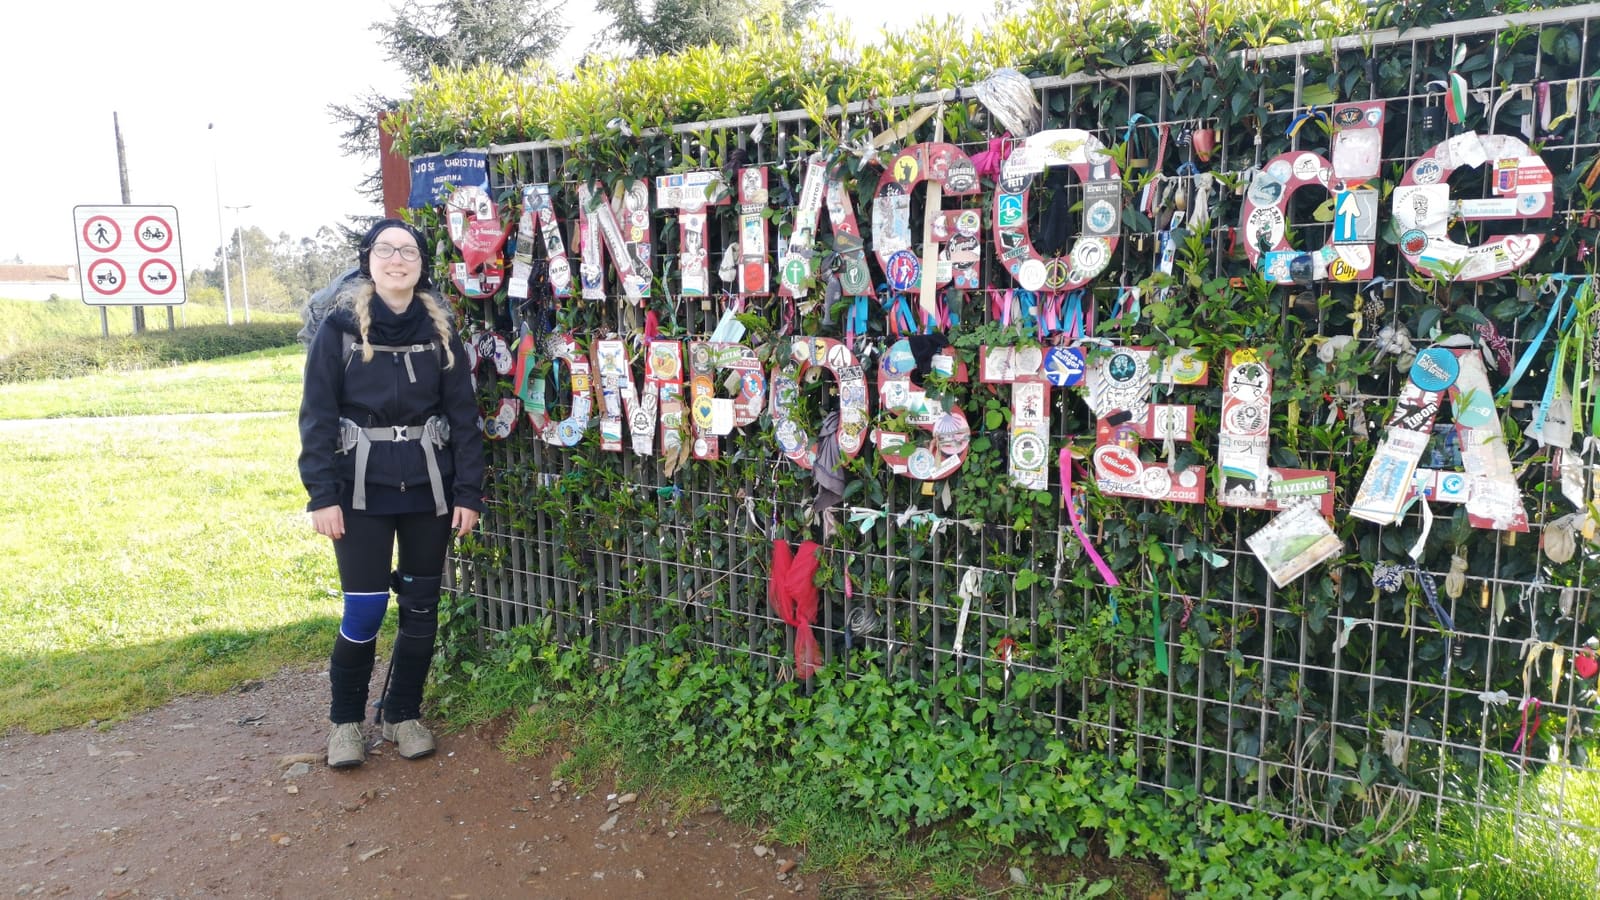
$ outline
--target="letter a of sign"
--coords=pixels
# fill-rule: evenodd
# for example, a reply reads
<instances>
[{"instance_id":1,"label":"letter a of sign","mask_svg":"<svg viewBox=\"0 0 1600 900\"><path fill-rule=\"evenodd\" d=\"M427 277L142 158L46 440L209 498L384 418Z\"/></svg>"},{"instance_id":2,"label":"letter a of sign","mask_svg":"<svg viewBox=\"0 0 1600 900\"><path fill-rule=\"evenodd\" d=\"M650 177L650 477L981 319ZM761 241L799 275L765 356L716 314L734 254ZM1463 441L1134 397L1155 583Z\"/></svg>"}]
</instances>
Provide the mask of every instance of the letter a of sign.
<instances>
[{"instance_id":1,"label":"letter a of sign","mask_svg":"<svg viewBox=\"0 0 1600 900\"><path fill-rule=\"evenodd\" d=\"M1466 503L1469 522L1476 528L1527 532L1527 515L1515 478L1482 358L1476 350L1457 350L1435 347L1420 352L1390 418L1386 432L1352 504L1351 515L1380 525L1398 522L1409 500L1419 489L1436 501ZM1466 473L1418 470L1418 464L1434 433L1433 424L1446 393L1454 406L1456 436Z\"/></svg>"},{"instance_id":2,"label":"letter a of sign","mask_svg":"<svg viewBox=\"0 0 1600 900\"><path fill-rule=\"evenodd\" d=\"M832 172L821 153L816 153L809 158L798 205L795 209L794 228L781 256L779 271L779 296L792 297L801 295L801 287L812 274L811 264L819 214L826 208L840 265L837 275L843 296L875 297L866 261L863 241L848 192L836 172Z\"/></svg>"}]
</instances>

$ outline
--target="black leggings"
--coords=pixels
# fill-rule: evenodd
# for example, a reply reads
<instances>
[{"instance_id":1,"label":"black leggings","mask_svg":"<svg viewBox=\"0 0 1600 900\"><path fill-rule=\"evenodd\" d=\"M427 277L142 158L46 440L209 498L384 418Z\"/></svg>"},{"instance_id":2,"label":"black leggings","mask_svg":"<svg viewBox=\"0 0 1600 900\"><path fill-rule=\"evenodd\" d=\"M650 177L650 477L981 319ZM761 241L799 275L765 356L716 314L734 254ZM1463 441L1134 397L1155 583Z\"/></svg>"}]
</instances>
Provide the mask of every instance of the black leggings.
<instances>
[{"instance_id":1,"label":"black leggings","mask_svg":"<svg viewBox=\"0 0 1600 900\"><path fill-rule=\"evenodd\" d=\"M390 515L373 515L354 513L346 507L344 511L345 536L333 542L343 592L382 592L390 589L391 568L407 574L434 577L441 575L451 532L449 515L438 516L431 511ZM397 542L399 551L397 566L391 566Z\"/></svg>"},{"instance_id":2,"label":"black leggings","mask_svg":"<svg viewBox=\"0 0 1600 900\"><path fill-rule=\"evenodd\" d=\"M389 515L370 515L344 510L345 535L333 543L344 593L384 593L394 589L399 610L399 628L392 657L388 689L383 702L383 717L389 723L419 718L422 693L433 654L442 569L451 534L450 517L435 515L432 511ZM375 659L376 641L354 642L338 634L330 660L331 702L329 719L335 723L358 722L365 718L368 690ZM398 544L398 565L390 569Z\"/></svg>"}]
</instances>

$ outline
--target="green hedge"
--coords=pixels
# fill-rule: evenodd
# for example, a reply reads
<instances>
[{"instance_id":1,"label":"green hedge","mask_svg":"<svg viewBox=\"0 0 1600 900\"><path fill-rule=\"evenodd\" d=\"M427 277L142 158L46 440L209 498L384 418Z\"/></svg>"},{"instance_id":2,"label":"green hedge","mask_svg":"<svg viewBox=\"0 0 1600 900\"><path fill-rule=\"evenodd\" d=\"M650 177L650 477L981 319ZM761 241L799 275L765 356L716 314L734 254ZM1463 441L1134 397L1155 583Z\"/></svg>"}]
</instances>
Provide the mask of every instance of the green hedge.
<instances>
[{"instance_id":1,"label":"green hedge","mask_svg":"<svg viewBox=\"0 0 1600 900\"><path fill-rule=\"evenodd\" d=\"M68 338L37 344L0 358L0 384L36 380L70 377L108 370L136 370L213 359L296 344L299 322L272 322L230 326L216 325L187 328L171 331L151 331L141 335L106 338Z\"/></svg>"}]
</instances>

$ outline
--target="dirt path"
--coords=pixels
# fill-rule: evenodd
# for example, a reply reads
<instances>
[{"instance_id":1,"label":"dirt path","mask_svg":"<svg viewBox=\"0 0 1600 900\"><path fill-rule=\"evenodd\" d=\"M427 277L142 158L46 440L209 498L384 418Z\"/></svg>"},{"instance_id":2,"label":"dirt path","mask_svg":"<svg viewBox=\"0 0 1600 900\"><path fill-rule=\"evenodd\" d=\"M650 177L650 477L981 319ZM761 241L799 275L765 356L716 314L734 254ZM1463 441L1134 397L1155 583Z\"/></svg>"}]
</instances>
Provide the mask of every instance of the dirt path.
<instances>
[{"instance_id":1,"label":"dirt path","mask_svg":"<svg viewBox=\"0 0 1600 900\"><path fill-rule=\"evenodd\" d=\"M291 671L222 696L182 698L160 709L107 729L83 728L41 736L13 734L0 739L0 896L147 897L344 897L761 898L817 895L810 874L784 871L796 854L788 848L759 846L753 836L709 811L676 823L648 796L623 804L609 784L583 796L552 782L553 758L509 762L496 750L493 729L441 736L435 757L409 762L382 748L361 768L335 772L321 762L325 738L326 674L317 670Z\"/></svg>"}]
</instances>

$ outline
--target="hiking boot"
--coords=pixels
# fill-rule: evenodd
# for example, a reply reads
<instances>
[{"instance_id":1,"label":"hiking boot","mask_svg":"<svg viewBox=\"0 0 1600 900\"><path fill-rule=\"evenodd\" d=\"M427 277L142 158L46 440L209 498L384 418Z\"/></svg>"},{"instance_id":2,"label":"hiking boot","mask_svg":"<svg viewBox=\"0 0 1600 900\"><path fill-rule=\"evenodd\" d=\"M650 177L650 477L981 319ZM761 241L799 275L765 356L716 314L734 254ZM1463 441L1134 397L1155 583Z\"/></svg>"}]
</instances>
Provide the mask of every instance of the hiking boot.
<instances>
[{"instance_id":1,"label":"hiking boot","mask_svg":"<svg viewBox=\"0 0 1600 900\"><path fill-rule=\"evenodd\" d=\"M384 723L382 731L383 739L396 743L399 756L408 759L414 759L426 756L436 751L435 742L432 734L416 719L410 719L397 723Z\"/></svg>"},{"instance_id":2,"label":"hiking boot","mask_svg":"<svg viewBox=\"0 0 1600 900\"><path fill-rule=\"evenodd\" d=\"M360 723L350 722L335 725L329 738L327 754L327 764L333 768L345 768L361 765L366 759L365 741Z\"/></svg>"}]
</instances>

